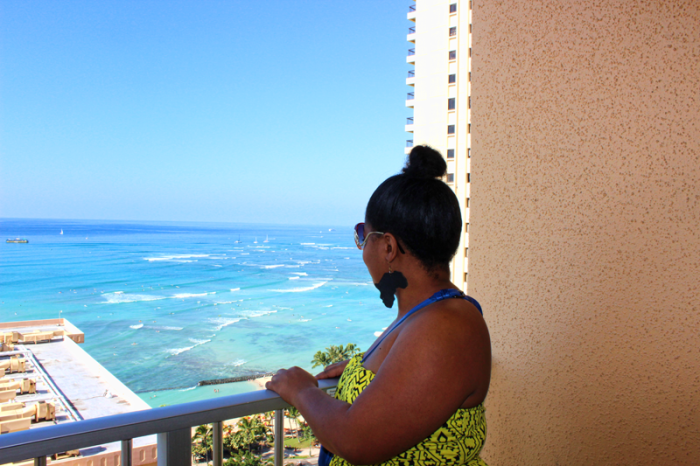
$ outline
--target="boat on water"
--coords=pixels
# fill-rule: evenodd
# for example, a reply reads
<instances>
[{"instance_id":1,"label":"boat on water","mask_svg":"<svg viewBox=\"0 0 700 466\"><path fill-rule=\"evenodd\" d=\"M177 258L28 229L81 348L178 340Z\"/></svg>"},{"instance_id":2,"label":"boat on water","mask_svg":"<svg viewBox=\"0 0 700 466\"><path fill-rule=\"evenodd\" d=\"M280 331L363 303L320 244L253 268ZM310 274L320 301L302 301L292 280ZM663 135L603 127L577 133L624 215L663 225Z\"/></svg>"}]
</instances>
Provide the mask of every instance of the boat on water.
<instances>
[{"instance_id":1,"label":"boat on water","mask_svg":"<svg viewBox=\"0 0 700 466\"><path fill-rule=\"evenodd\" d=\"M16 238L14 239L7 239L6 242L9 243L28 243L28 240L26 239Z\"/></svg>"},{"instance_id":2,"label":"boat on water","mask_svg":"<svg viewBox=\"0 0 700 466\"><path fill-rule=\"evenodd\" d=\"M60 235L63 235L64 234L62 229L61 228Z\"/></svg>"},{"instance_id":3,"label":"boat on water","mask_svg":"<svg viewBox=\"0 0 700 466\"><path fill-rule=\"evenodd\" d=\"M267 243L269 242L269 238L266 234L266 239L262 242Z\"/></svg>"}]
</instances>

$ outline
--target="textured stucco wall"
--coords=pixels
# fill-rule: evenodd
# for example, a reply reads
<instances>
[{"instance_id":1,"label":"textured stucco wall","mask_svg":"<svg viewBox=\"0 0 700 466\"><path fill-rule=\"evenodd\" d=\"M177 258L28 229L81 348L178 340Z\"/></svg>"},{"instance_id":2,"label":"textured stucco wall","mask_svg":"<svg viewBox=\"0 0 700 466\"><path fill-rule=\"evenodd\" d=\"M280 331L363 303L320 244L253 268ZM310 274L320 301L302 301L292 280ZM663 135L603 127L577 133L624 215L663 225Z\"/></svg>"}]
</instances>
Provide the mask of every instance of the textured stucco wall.
<instances>
[{"instance_id":1,"label":"textured stucco wall","mask_svg":"<svg viewBox=\"0 0 700 466\"><path fill-rule=\"evenodd\" d=\"M494 354L492 387L487 400L488 439L483 454L489 465L543 465L626 464L699 465L700 453L700 1L660 0L591 1L555 0L474 0L473 14L471 210L469 291L482 302L492 335Z\"/></svg>"}]
</instances>

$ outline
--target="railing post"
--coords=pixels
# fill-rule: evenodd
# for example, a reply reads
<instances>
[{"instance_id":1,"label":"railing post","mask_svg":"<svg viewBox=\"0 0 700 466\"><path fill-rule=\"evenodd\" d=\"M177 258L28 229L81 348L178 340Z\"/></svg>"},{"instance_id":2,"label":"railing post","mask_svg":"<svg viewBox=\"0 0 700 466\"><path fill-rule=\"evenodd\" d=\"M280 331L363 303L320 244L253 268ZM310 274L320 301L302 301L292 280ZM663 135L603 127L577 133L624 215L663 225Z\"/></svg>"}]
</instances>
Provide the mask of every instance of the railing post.
<instances>
[{"instance_id":1,"label":"railing post","mask_svg":"<svg viewBox=\"0 0 700 466\"><path fill-rule=\"evenodd\" d=\"M283 410L275 410L274 435L275 439L274 446L274 466L282 466L284 458L284 415Z\"/></svg>"},{"instance_id":2,"label":"railing post","mask_svg":"<svg viewBox=\"0 0 700 466\"><path fill-rule=\"evenodd\" d=\"M213 466L223 466L223 421L214 422L212 431L213 441Z\"/></svg>"},{"instance_id":3,"label":"railing post","mask_svg":"<svg viewBox=\"0 0 700 466\"><path fill-rule=\"evenodd\" d=\"M186 428L175 431L160 433L157 436L157 458L158 456L157 466L191 466L192 447L191 432L191 428Z\"/></svg>"},{"instance_id":4,"label":"railing post","mask_svg":"<svg viewBox=\"0 0 700 466\"><path fill-rule=\"evenodd\" d=\"M132 466L132 438L127 440L121 440L121 466Z\"/></svg>"},{"instance_id":5,"label":"railing post","mask_svg":"<svg viewBox=\"0 0 700 466\"><path fill-rule=\"evenodd\" d=\"M34 466L46 466L47 464L47 460L45 456L39 456L41 457L36 457L34 460Z\"/></svg>"}]
</instances>

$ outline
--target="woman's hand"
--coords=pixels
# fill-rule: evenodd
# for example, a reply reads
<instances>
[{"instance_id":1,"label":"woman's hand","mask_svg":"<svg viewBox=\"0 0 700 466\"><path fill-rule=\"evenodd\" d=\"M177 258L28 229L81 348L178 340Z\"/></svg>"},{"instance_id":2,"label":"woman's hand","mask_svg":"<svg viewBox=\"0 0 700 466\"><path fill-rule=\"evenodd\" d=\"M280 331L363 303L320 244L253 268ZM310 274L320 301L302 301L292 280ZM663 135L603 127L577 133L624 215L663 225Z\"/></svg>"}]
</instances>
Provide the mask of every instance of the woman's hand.
<instances>
[{"instance_id":1,"label":"woman's hand","mask_svg":"<svg viewBox=\"0 0 700 466\"><path fill-rule=\"evenodd\" d=\"M298 394L302 391L309 388L318 388L318 383L315 377L304 370L296 366L288 369L280 369L265 386L268 390L272 390L279 394L282 399L291 405L296 406L295 399Z\"/></svg>"},{"instance_id":2,"label":"woman's hand","mask_svg":"<svg viewBox=\"0 0 700 466\"><path fill-rule=\"evenodd\" d=\"M335 378L340 376L350 360L346 360L336 363L332 364L328 366L320 373L316 375L316 379L320 380L322 379Z\"/></svg>"}]
</instances>

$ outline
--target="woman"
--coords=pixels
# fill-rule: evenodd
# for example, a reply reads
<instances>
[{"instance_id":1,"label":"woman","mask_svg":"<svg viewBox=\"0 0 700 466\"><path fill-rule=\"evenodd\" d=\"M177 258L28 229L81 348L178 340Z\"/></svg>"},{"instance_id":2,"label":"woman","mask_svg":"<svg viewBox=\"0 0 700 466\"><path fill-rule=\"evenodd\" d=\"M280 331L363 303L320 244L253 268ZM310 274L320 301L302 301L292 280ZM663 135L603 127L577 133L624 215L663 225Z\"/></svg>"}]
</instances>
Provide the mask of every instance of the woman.
<instances>
[{"instance_id":1,"label":"woman","mask_svg":"<svg viewBox=\"0 0 700 466\"><path fill-rule=\"evenodd\" d=\"M450 464L485 465L478 455L485 438L484 401L490 382L491 356L489 333L476 301L463 295L450 281L449 263L457 249L463 225L458 202L450 188L438 178L445 175L447 165L439 153L423 145L413 149L402 173L389 178L378 187L367 205L365 223L356 225L356 242L373 281L379 289L385 305L391 308L395 296L398 301L397 318L366 352L347 361L331 365L315 377L298 367L280 371L266 384L301 413L323 446L319 464L329 463L333 466L352 464ZM318 388L317 379L340 377L335 399Z\"/></svg>"}]
</instances>

